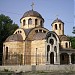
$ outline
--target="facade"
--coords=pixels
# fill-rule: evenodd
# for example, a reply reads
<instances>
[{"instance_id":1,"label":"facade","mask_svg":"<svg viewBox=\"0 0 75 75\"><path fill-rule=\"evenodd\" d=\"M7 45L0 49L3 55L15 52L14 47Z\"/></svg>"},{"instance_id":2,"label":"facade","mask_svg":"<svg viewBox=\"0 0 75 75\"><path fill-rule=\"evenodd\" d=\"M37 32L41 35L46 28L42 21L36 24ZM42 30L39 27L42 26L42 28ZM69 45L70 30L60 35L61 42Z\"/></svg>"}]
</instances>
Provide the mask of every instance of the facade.
<instances>
[{"instance_id":1,"label":"facade","mask_svg":"<svg viewBox=\"0 0 75 75\"><path fill-rule=\"evenodd\" d=\"M75 50L71 48L71 43L69 39L64 33L64 22L63 22L59 19L58 18L53 21L51 25L52 27L52 31L47 30L49 29L44 28L44 20L42 16L36 11L35 12L32 8L32 10L30 10L24 13L24 14L20 20L20 24L21 24L19 29L16 30L13 34L14 35L9 36L5 41L3 45L3 65L40 65L57 64L74 64L75 62Z\"/></svg>"}]
</instances>

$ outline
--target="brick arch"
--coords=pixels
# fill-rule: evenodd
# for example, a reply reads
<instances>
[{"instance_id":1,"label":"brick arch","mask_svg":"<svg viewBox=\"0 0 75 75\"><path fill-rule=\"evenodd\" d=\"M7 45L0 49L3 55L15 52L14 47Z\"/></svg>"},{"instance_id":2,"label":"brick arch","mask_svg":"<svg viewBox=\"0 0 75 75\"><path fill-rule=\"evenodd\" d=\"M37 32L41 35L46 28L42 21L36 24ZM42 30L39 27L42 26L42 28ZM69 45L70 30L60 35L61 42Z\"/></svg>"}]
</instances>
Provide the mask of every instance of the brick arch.
<instances>
[{"instance_id":1,"label":"brick arch","mask_svg":"<svg viewBox=\"0 0 75 75\"><path fill-rule=\"evenodd\" d=\"M69 55L66 53L61 53L60 56L60 64L69 64Z\"/></svg>"},{"instance_id":2,"label":"brick arch","mask_svg":"<svg viewBox=\"0 0 75 75\"><path fill-rule=\"evenodd\" d=\"M59 44L60 41L58 36L55 32L51 31L49 31L46 36L47 43L50 36L51 38L51 35L54 39L55 37L55 39Z\"/></svg>"},{"instance_id":3,"label":"brick arch","mask_svg":"<svg viewBox=\"0 0 75 75\"><path fill-rule=\"evenodd\" d=\"M20 29L17 29L14 33L15 35L18 31L22 33L21 34L23 38L24 41L26 38L26 32L22 29L18 28Z\"/></svg>"},{"instance_id":4,"label":"brick arch","mask_svg":"<svg viewBox=\"0 0 75 75\"><path fill-rule=\"evenodd\" d=\"M45 28L42 28L38 27L40 28L35 28L30 31L27 37L27 39L32 40L33 40L33 36L39 32L44 33L46 34L50 31ZM42 32L42 31L43 31L44 32Z\"/></svg>"}]
</instances>

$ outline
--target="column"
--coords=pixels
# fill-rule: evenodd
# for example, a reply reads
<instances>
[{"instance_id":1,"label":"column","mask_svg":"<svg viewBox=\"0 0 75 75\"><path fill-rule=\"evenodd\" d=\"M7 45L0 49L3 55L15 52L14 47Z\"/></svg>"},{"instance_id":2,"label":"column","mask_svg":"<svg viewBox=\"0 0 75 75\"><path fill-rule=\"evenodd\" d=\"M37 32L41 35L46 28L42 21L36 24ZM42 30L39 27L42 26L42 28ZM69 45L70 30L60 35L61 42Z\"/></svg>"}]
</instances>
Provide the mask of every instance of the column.
<instances>
[{"instance_id":1,"label":"column","mask_svg":"<svg viewBox=\"0 0 75 75\"><path fill-rule=\"evenodd\" d=\"M69 53L69 64L73 64L71 62L71 53Z\"/></svg>"},{"instance_id":2,"label":"column","mask_svg":"<svg viewBox=\"0 0 75 75\"><path fill-rule=\"evenodd\" d=\"M54 51L54 64L56 64L56 53Z\"/></svg>"}]
</instances>

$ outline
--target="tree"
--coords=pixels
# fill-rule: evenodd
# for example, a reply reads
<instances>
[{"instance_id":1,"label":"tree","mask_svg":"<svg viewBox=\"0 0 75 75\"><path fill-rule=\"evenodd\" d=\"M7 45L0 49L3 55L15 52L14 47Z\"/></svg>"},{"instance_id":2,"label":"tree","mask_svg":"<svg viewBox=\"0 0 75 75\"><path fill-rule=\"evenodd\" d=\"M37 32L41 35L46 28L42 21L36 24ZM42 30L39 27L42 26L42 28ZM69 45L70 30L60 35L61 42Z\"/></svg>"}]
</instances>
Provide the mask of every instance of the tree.
<instances>
[{"instance_id":1,"label":"tree","mask_svg":"<svg viewBox=\"0 0 75 75\"><path fill-rule=\"evenodd\" d=\"M73 27L73 32L71 33L75 34L75 27Z\"/></svg>"},{"instance_id":2,"label":"tree","mask_svg":"<svg viewBox=\"0 0 75 75\"><path fill-rule=\"evenodd\" d=\"M71 36L69 37L71 42L71 46L74 50L75 48L75 37Z\"/></svg>"},{"instance_id":3,"label":"tree","mask_svg":"<svg viewBox=\"0 0 75 75\"><path fill-rule=\"evenodd\" d=\"M10 19L11 18L2 14L0 16L0 56L1 54L0 58L1 56L0 61L1 61L2 55L1 55L3 51L3 43L6 39L8 36L12 35L14 31L18 28L18 25L12 22L14 21ZM1 63L0 64L1 66Z\"/></svg>"}]
</instances>

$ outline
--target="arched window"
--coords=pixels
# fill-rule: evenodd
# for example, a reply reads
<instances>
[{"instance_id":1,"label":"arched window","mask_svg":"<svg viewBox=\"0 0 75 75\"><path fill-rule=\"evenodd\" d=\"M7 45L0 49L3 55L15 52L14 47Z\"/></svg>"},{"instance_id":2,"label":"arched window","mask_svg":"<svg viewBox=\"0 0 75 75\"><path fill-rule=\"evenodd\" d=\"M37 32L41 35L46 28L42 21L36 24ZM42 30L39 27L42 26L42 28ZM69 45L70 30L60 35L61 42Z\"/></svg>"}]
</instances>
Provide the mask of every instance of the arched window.
<instances>
[{"instance_id":1,"label":"arched window","mask_svg":"<svg viewBox=\"0 0 75 75\"><path fill-rule=\"evenodd\" d=\"M28 21L28 24L32 24L32 20L31 17Z\"/></svg>"},{"instance_id":2,"label":"arched window","mask_svg":"<svg viewBox=\"0 0 75 75\"><path fill-rule=\"evenodd\" d=\"M6 56L5 58L7 61L8 57L8 47L6 47Z\"/></svg>"},{"instance_id":3,"label":"arched window","mask_svg":"<svg viewBox=\"0 0 75 75\"><path fill-rule=\"evenodd\" d=\"M57 24L55 24L55 28L57 31Z\"/></svg>"},{"instance_id":4,"label":"arched window","mask_svg":"<svg viewBox=\"0 0 75 75\"><path fill-rule=\"evenodd\" d=\"M52 46L54 44L54 40L52 39L51 38L49 42Z\"/></svg>"},{"instance_id":5,"label":"arched window","mask_svg":"<svg viewBox=\"0 0 75 75\"><path fill-rule=\"evenodd\" d=\"M19 32L22 33L22 31Z\"/></svg>"},{"instance_id":6,"label":"arched window","mask_svg":"<svg viewBox=\"0 0 75 75\"><path fill-rule=\"evenodd\" d=\"M39 24L38 23L38 20L36 18L35 20L35 25Z\"/></svg>"},{"instance_id":7,"label":"arched window","mask_svg":"<svg viewBox=\"0 0 75 75\"><path fill-rule=\"evenodd\" d=\"M18 32L19 34L19 31Z\"/></svg>"},{"instance_id":8,"label":"arched window","mask_svg":"<svg viewBox=\"0 0 75 75\"><path fill-rule=\"evenodd\" d=\"M50 46L48 44L47 49L47 62L48 60L48 54L50 50Z\"/></svg>"},{"instance_id":9,"label":"arched window","mask_svg":"<svg viewBox=\"0 0 75 75\"><path fill-rule=\"evenodd\" d=\"M68 48L68 43L65 43L66 48Z\"/></svg>"},{"instance_id":10,"label":"arched window","mask_svg":"<svg viewBox=\"0 0 75 75\"><path fill-rule=\"evenodd\" d=\"M59 24L59 28L61 31L61 24Z\"/></svg>"},{"instance_id":11,"label":"arched window","mask_svg":"<svg viewBox=\"0 0 75 75\"><path fill-rule=\"evenodd\" d=\"M70 47L70 41L69 43L69 49Z\"/></svg>"},{"instance_id":12,"label":"arched window","mask_svg":"<svg viewBox=\"0 0 75 75\"><path fill-rule=\"evenodd\" d=\"M23 27L25 24L25 20L23 20Z\"/></svg>"},{"instance_id":13,"label":"arched window","mask_svg":"<svg viewBox=\"0 0 75 75\"><path fill-rule=\"evenodd\" d=\"M42 21L40 21L40 24L42 28Z\"/></svg>"}]
</instances>

